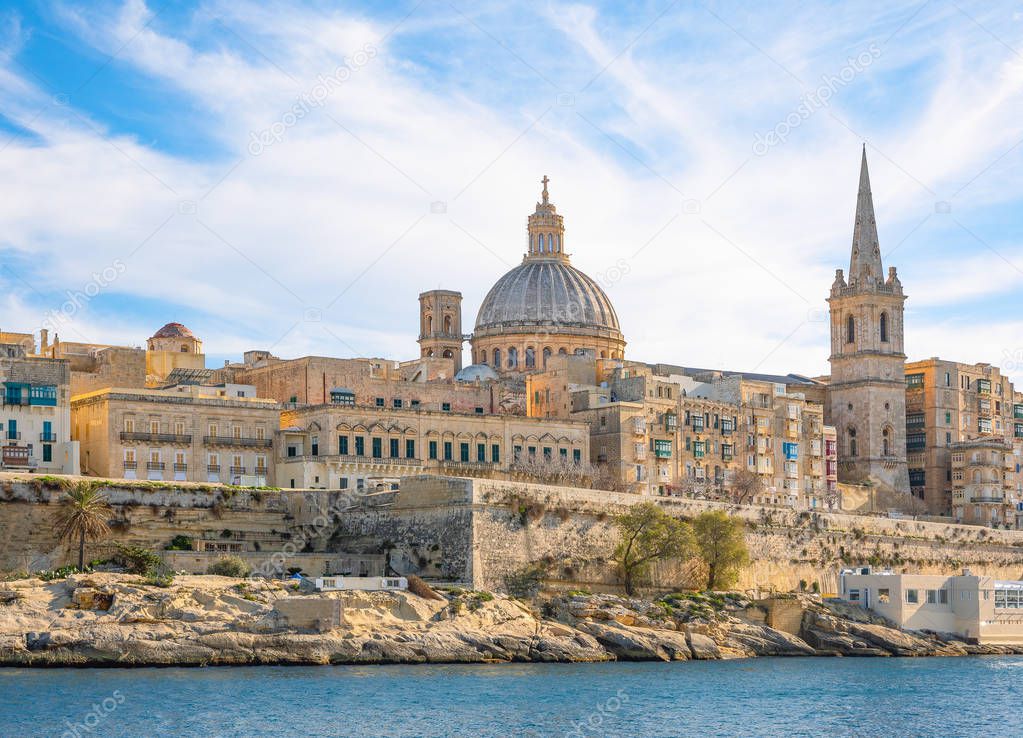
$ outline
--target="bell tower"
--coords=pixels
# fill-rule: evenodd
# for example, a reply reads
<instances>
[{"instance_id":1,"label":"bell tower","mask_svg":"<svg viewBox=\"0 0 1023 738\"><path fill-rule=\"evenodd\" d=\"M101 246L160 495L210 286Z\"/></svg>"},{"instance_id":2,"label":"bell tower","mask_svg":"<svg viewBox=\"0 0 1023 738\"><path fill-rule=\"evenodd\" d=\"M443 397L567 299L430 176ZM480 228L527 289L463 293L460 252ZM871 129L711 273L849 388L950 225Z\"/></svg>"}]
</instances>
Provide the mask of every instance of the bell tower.
<instances>
[{"instance_id":1,"label":"bell tower","mask_svg":"<svg viewBox=\"0 0 1023 738\"><path fill-rule=\"evenodd\" d=\"M894 266L884 276L864 145L862 157L848 283L842 269L837 270L829 299L831 334L831 377L827 393L828 422L837 428L840 481L853 483L867 481L908 494L910 490L906 453L904 350L904 303L906 299Z\"/></svg>"},{"instance_id":2,"label":"bell tower","mask_svg":"<svg viewBox=\"0 0 1023 738\"><path fill-rule=\"evenodd\" d=\"M454 369L456 373L462 369L462 345L464 340L461 324L461 306L462 296L460 292L445 290L433 290L419 294L420 310L420 335L418 340L422 357L449 358L454 359Z\"/></svg>"}]
</instances>

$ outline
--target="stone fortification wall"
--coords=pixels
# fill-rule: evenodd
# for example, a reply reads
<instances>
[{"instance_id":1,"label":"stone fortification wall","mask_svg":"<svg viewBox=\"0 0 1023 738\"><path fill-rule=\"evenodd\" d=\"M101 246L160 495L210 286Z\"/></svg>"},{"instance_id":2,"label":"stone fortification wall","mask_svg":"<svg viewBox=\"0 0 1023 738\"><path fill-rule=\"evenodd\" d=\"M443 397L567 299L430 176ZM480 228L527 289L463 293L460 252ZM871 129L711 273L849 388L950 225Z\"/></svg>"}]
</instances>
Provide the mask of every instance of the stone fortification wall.
<instances>
[{"instance_id":1,"label":"stone fortification wall","mask_svg":"<svg viewBox=\"0 0 1023 738\"><path fill-rule=\"evenodd\" d=\"M617 588L617 576L610 558L618 536L613 517L646 498L627 494L511 482L426 476L404 478L401 492L359 496L338 491L248 490L215 485L181 485L177 487L121 482L107 488L116 525L111 541L88 545L87 558L103 557L113 550L113 540L162 550L179 533L212 542L240 543L247 560L281 551L310 555L345 553L391 567L401 573L466 583L477 589L504 587L508 578L540 565L552 586L596 591ZM801 584L835 592L838 568L866 564L922 573L955 573L963 568L1005 579L1023 579L1023 533L944 523L722 505L708 501L657 499L672 513L690 519L705 510L722 508L746 521L752 562L740 577L739 588L753 590L789 590ZM26 481L0 477L0 570L40 570L72 561L68 551L56 539L52 520L64 492L39 479ZM659 566L654 572L654 585L665 590L698 583L693 565L675 562ZM309 561L332 561L331 557L306 556Z\"/></svg>"}]
</instances>

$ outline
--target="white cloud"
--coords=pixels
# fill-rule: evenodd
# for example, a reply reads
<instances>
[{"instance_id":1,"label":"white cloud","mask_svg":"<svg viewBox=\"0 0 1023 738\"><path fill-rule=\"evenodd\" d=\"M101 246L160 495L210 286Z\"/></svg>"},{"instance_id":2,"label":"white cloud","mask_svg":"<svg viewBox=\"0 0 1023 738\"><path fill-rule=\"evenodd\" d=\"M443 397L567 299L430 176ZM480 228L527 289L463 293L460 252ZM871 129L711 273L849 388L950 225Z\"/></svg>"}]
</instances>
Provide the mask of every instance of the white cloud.
<instances>
[{"instance_id":1,"label":"white cloud","mask_svg":"<svg viewBox=\"0 0 1023 738\"><path fill-rule=\"evenodd\" d=\"M131 0L113 15L64 15L84 40L175 94L206 114L195 136L216 142L224 156L196 161L161 151L47 102L51 94L8 67L0 81L0 105L44 140L42 146L13 142L0 156L0 222L5 243L50 258L37 278L46 290L74 289L95 269L122 258L128 267L113 289L130 297L189 306L223 319L195 328L211 354L273 345L277 353L373 354L404 358L415 353L417 293L440 285L464 291L467 330L487 287L522 256L525 218L538 194L540 175L552 176L552 197L567 220L566 244L578 267L597 275L625 257L630 273L610 289L633 357L666 362L812 374L827 371L827 326L810 317L823 308L833 269L848 262L859 153L859 133L871 140L871 169L883 249L1023 136L1019 104L1023 76L1018 60L1001 47L961 44L956 27L909 24L871 67L763 158L752 155L753 135L774 125L799 103L802 90L767 55L812 85L909 14L886 11L873 17L858 13L859 28L814 14L758 51L711 17L694 11L666 17L628 49L643 24L625 29L587 5L553 7L546 15L569 50L552 58L516 24L505 35L490 7L476 21L495 35L520 41L512 50L554 79L588 80L609 61L611 66L570 106L557 106L556 89L537 78L535 96L507 87L509 102L498 105L507 68L532 77L530 70L464 20L425 7L383 42L396 21L246 3L205 5L184 29L166 29L139 0ZM918 314L951 301L964 305L1019 283L986 255L965 265L933 259L921 264L908 244L894 256ZM273 125L340 62L368 43L380 52L257 157L246 151L252 135ZM442 28L482 45L447 61L474 83L437 75L401 34ZM954 199L956 216L1018 198L1019 175L1005 169L1019 158L1011 154ZM947 48L939 74L912 82L921 103L893 120L883 116L883 100L902 94L896 82L914 62L934 60L935 48ZM157 325L125 315L121 326L85 325L108 340L142 341ZM670 48L672 34L703 29L727 54L709 48L687 57ZM989 335L971 335L949 344L979 362L999 346ZM850 104L878 85L880 102L873 112ZM940 348L938 333L914 323L926 338L910 345ZM322 323L303 319L309 307L324 310ZM699 201L699 213L682 213L686 198ZM447 214L428 212L435 200L446 202ZM744 33L756 23L726 19ZM497 90L486 97L479 76Z\"/></svg>"}]
</instances>

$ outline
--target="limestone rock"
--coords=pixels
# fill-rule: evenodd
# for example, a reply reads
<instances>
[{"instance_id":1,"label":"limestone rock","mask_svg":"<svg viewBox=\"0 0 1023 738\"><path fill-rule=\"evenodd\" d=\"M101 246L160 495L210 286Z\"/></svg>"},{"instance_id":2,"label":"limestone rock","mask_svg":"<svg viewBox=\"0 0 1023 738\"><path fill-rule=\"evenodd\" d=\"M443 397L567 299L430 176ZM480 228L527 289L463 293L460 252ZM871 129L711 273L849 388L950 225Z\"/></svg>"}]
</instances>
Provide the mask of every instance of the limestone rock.
<instances>
[{"instance_id":1,"label":"limestone rock","mask_svg":"<svg viewBox=\"0 0 1023 738\"><path fill-rule=\"evenodd\" d=\"M672 661L687 660L692 657L685 635L674 631L642 629L631 629L619 624L588 622L579 623L579 629L591 635L603 646L620 659L629 660L653 660Z\"/></svg>"}]
</instances>

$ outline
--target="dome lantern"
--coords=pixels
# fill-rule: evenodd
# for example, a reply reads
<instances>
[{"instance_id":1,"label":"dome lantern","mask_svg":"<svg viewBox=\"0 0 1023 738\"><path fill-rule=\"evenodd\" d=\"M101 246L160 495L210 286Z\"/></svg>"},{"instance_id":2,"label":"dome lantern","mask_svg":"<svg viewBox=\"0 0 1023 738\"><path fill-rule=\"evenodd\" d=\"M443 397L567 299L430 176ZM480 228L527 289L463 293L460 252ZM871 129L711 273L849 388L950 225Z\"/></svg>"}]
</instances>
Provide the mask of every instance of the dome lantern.
<instances>
[{"instance_id":1,"label":"dome lantern","mask_svg":"<svg viewBox=\"0 0 1023 738\"><path fill-rule=\"evenodd\" d=\"M567 260L568 257L564 250L564 227L563 216L557 214L556 207L550 202L548 188L549 178L545 175L542 180L543 188L540 202L537 202L535 212L528 217L527 224L528 241L526 259L548 259L555 258Z\"/></svg>"}]
</instances>

